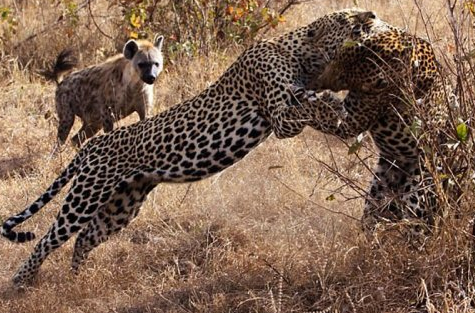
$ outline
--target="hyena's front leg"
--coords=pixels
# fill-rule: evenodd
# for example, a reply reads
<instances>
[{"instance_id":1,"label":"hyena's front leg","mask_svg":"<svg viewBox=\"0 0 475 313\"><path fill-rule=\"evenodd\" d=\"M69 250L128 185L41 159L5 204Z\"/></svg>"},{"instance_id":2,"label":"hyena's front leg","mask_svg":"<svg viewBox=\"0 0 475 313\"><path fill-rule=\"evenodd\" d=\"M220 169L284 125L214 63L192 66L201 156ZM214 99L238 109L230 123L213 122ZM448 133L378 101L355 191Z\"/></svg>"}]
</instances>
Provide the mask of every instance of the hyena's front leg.
<instances>
[{"instance_id":1,"label":"hyena's front leg","mask_svg":"<svg viewBox=\"0 0 475 313\"><path fill-rule=\"evenodd\" d=\"M85 121L79 131L75 134L71 140L74 146L79 148L82 144L84 142L88 139L92 137L101 129L101 125L97 122L93 123L87 123Z\"/></svg>"},{"instance_id":2,"label":"hyena's front leg","mask_svg":"<svg viewBox=\"0 0 475 313\"><path fill-rule=\"evenodd\" d=\"M100 113L101 115L102 124L104 131L105 132L109 132L113 130L114 124L114 115L112 109L110 105L106 103L102 108Z\"/></svg>"},{"instance_id":3,"label":"hyena's front leg","mask_svg":"<svg viewBox=\"0 0 475 313\"><path fill-rule=\"evenodd\" d=\"M135 107L137 113L138 113L140 120L143 120L148 116L152 115L153 105L153 85L148 85L146 86L145 86L142 92L142 96L138 101L138 102Z\"/></svg>"},{"instance_id":4,"label":"hyena's front leg","mask_svg":"<svg viewBox=\"0 0 475 313\"><path fill-rule=\"evenodd\" d=\"M75 115L68 102L58 99L56 105L56 109L58 117L59 122L57 134L57 137L60 145L64 144L74 123Z\"/></svg>"},{"instance_id":5,"label":"hyena's front leg","mask_svg":"<svg viewBox=\"0 0 475 313\"><path fill-rule=\"evenodd\" d=\"M144 120L146 117L148 113L148 110L146 104L147 103L141 102L136 105L136 112L138 113L140 120Z\"/></svg>"}]
</instances>

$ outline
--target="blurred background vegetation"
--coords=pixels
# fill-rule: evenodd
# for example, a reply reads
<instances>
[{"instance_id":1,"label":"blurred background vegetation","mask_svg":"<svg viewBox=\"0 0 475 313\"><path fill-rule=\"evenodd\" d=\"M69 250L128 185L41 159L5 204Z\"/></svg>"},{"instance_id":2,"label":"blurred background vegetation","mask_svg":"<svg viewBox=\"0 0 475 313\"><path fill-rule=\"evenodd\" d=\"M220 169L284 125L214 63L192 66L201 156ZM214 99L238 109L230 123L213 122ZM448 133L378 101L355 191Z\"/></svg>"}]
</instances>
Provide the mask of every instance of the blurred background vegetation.
<instances>
[{"instance_id":1,"label":"blurred background vegetation","mask_svg":"<svg viewBox=\"0 0 475 313\"><path fill-rule=\"evenodd\" d=\"M52 60L57 52L66 47L71 47L79 51L84 63L89 64L100 61L105 57L120 52L127 39L151 39L155 33L165 35L167 59L173 62L176 58L191 57L202 54L207 55L212 51L226 49L234 45L247 45L260 34L284 21L283 13L298 1L292 0L184 0L180 1L158 0L139 0L129 1L123 0L101 1L50 0L44 1L6 0L5 4L0 4L0 49L4 57L14 57L22 68L40 68Z\"/></svg>"}]
</instances>

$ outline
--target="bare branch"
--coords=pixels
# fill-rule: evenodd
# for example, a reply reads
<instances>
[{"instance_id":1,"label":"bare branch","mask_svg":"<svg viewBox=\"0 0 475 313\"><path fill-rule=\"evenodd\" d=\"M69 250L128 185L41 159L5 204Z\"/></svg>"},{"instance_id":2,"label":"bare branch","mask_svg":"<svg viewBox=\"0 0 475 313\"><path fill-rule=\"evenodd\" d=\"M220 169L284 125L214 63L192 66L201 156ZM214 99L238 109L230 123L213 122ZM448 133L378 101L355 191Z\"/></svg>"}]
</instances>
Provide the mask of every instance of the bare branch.
<instances>
[{"instance_id":1,"label":"bare branch","mask_svg":"<svg viewBox=\"0 0 475 313\"><path fill-rule=\"evenodd\" d=\"M89 15L91 18L97 30L104 36L110 39L113 39L113 37L107 34L103 31L102 30L97 23L94 17L92 12L91 5L92 0L88 0L88 7Z\"/></svg>"}]
</instances>

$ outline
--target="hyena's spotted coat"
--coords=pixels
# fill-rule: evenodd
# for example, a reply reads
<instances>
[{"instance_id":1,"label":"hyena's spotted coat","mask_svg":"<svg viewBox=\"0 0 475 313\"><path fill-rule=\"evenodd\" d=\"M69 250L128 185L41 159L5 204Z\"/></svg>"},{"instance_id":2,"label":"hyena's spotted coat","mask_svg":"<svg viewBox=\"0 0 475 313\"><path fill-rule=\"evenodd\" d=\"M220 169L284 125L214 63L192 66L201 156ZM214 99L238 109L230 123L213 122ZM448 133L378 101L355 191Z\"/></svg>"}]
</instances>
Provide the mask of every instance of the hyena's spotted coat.
<instances>
[{"instance_id":1,"label":"hyena's spotted coat","mask_svg":"<svg viewBox=\"0 0 475 313\"><path fill-rule=\"evenodd\" d=\"M81 142L91 137L103 128L106 133L112 130L114 121L125 117L136 111L141 120L145 119L153 104L153 85L163 68L163 57L161 51L164 36L156 36L154 43L144 40L129 40L124 46L123 53L110 58L103 63L91 66L72 73L61 80L62 76L74 67L75 63L69 51L62 52L58 57L51 71L46 71L45 76L56 81L58 85L56 92L56 108L59 121L58 130L58 138L60 145L65 142L72 127L76 115L82 120L83 124L80 130L72 139L74 145L79 146Z\"/></svg>"}]
</instances>

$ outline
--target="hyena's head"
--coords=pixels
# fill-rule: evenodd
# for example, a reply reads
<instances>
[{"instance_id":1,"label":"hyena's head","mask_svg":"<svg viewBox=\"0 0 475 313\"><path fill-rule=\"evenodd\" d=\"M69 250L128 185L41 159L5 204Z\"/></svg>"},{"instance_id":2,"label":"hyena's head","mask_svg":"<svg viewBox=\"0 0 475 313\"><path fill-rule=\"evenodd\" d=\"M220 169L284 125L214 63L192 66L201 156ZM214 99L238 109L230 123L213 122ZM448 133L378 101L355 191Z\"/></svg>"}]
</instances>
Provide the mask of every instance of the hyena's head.
<instances>
[{"instance_id":1,"label":"hyena's head","mask_svg":"<svg viewBox=\"0 0 475 313\"><path fill-rule=\"evenodd\" d=\"M132 62L133 67L142 81L148 84L153 84L162 70L163 68L163 58L162 54L163 36L156 35L153 43L145 40L129 40L125 45L123 51L124 57Z\"/></svg>"}]
</instances>

